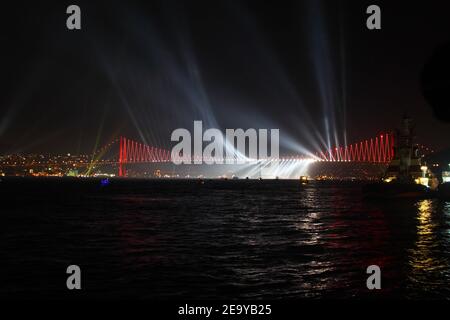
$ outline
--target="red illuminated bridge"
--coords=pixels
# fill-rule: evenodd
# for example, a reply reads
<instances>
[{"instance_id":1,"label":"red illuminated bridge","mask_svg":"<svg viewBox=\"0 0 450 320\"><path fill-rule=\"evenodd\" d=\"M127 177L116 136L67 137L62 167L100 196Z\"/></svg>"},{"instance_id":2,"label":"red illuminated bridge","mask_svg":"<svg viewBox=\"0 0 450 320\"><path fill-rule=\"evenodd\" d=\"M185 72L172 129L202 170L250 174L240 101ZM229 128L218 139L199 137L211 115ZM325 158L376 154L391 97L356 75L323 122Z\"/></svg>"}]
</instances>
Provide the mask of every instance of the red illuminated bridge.
<instances>
[{"instance_id":1,"label":"red illuminated bridge","mask_svg":"<svg viewBox=\"0 0 450 320\"><path fill-rule=\"evenodd\" d=\"M289 158L290 161L303 161L307 160L333 162L354 162L377 163L389 163L394 156L394 135L390 133L385 133L370 139L343 146L337 146L321 152L317 152L314 156L298 156ZM116 140L96 152L101 153L102 149L109 148L118 142L119 146L118 154L119 176L126 176L125 166L130 164L147 163L158 163L171 162L171 151L159 148L134 141L125 137ZM281 161L286 159L279 159Z\"/></svg>"}]
</instances>

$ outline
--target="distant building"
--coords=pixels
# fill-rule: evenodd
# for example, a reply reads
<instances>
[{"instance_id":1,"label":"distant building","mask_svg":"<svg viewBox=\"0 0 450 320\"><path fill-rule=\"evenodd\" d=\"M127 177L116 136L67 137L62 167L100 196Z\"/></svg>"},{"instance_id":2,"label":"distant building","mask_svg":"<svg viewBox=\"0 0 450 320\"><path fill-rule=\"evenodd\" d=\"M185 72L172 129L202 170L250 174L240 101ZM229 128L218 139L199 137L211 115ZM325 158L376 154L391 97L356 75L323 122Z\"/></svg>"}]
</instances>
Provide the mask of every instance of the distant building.
<instances>
[{"instance_id":1,"label":"distant building","mask_svg":"<svg viewBox=\"0 0 450 320\"><path fill-rule=\"evenodd\" d=\"M69 170L67 174L68 177L78 177L79 175L79 174L78 170L71 169L73 170Z\"/></svg>"},{"instance_id":2,"label":"distant building","mask_svg":"<svg viewBox=\"0 0 450 320\"><path fill-rule=\"evenodd\" d=\"M450 171L443 171L442 174L442 179L444 183L449 182L450 184Z\"/></svg>"}]
</instances>

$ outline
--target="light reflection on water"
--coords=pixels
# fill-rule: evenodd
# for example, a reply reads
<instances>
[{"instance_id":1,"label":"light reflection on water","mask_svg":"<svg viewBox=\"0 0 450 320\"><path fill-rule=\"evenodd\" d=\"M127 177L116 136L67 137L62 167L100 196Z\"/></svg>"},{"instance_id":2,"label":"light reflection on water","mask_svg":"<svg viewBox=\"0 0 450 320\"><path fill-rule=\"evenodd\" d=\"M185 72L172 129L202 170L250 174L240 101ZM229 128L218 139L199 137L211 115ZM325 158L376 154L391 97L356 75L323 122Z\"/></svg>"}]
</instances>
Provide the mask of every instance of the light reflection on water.
<instances>
[{"instance_id":1,"label":"light reflection on water","mask_svg":"<svg viewBox=\"0 0 450 320\"><path fill-rule=\"evenodd\" d=\"M419 286L432 294L433 290L442 290L442 284L449 280L448 276L449 266L448 258L444 256L440 252L443 246L448 246L450 242L448 225L450 220L450 203L445 203L443 210L439 210L440 203L439 200L421 200L416 203L417 214L416 218L417 222L417 238L412 249L410 250L409 261L410 270L408 280L415 286ZM439 222L444 219L447 228L443 227ZM443 216L440 216L442 211Z\"/></svg>"}]
</instances>

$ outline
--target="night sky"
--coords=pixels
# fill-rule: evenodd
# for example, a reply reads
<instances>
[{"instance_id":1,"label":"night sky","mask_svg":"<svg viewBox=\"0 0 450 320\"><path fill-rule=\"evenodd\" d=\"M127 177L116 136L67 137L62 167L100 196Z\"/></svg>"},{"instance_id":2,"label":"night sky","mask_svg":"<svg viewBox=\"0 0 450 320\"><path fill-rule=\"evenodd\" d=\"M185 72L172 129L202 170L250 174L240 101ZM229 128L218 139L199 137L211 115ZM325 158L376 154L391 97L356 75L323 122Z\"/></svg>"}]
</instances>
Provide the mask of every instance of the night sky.
<instances>
[{"instance_id":1,"label":"night sky","mask_svg":"<svg viewBox=\"0 0 450 320\"><path fill-rule=\"evenodd\" d=\"M297 152L299 145L311 150L326 136L325 118L333 141L355 142L395 128L406 111L417 122L418 141L440 149L449 147L450 124L438 121L420 93L419 74L437 46L450 40L450 7L443 1L429 1L418 4L408 1L249 1L212 0L148 1L89 1L59 2L38 1L2 8L1 29L2 41L0 115L0 152L88 152L120 135L161 147L171 147L170 134L176 128L191 128L194 120L203 120L206 127L233 128L279 128L285 152ZM66 7L71 4L80 5L82 12L82 31L69 31L66 27ZM380 5L382 12L382 30L371 31L366 28L366 7L371 4Z\"/></svg>"}]
</instances>

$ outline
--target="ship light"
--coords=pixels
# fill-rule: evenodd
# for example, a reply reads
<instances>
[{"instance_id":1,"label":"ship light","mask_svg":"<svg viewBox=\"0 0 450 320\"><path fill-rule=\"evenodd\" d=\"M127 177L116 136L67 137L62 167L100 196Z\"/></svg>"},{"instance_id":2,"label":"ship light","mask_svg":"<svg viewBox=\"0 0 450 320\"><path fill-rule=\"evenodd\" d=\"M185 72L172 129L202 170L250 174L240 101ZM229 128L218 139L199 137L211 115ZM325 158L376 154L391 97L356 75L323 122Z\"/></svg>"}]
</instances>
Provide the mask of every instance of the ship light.
<instances>
[{"instance_id":1,"label":"ship light","mask_svg":"<svg viewBox=\"0 0 450 320\"><path fill-rule=\"evenodd\" d=\"M423 177L421 178L415 179L419 181L416 181L417 183L423 185L427 187L429 186L429 178L425 178Z\"/></svg>"},{"instance_id":2,"label":"ship light","mask_svg":"<svg viewBox=\"0 0 450 320\"><path fill-rule=\"evenodd\" d=\"M428 169L428 167L426 166L421 166L421 169L423 173L422 178L425 178L426 177L426 173Z\"/></svg>"}]
</instances>

